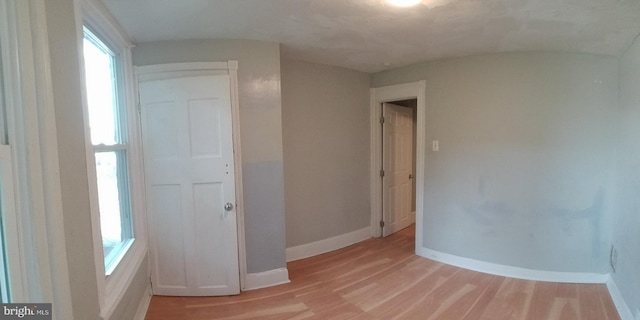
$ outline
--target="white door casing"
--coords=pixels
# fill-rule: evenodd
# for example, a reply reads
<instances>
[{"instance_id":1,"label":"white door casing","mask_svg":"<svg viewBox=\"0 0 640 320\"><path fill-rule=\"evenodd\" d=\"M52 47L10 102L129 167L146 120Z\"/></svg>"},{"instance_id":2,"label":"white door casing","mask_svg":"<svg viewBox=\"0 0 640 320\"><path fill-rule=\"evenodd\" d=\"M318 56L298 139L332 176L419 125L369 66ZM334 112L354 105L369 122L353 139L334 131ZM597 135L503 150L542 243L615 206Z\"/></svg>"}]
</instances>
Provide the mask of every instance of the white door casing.
<instances>
[{"instance_id":1,"label":"white door casing","mask_svg":"<svg viewBox=\"0 0 640 320\"><path fill-rule=\"evenodd\" d=\"M424 190L425 182L424 171L426 160L426 80L370 89L370 159L371 163L370 170L371 233L373 237L381 237L382 233L379 224L382 218L382 180L379 175L382 165L382 128L379 122L382 111L382 103L410 99L417 99L416 122L416 159L415 190L416 194L415 205L416 209L415 220L415 245L416 253L421 253L423 246L423 237L422 233L424 220Z\"/></svg>"},{"instance_id":2,"label":"white door casing","mask_svg":"<svg viewBox=\"0 0 640 320\"><path fill-rule=\"evenodd\" d=\"M140 81L139 86L143 133L150 244L153 293L160 295L203 296L238 294L240 290L235 189L230 76L223 75L203 75ZM224 208L227 203L232 205L229 211Z\"/></svg>"},{"instance_id":3,"label":"white door casing","mask_svg":"<svg viewBox=\"0 0 640 320\"><path fill-rule=\"evenodd\" d=\"M387 236L407 227L413 223L412 206L413 158L413 109L389 103L383 103L383 110L384 121L383 126L383 168L384 172L383 183L383 236Z\"/></svg>"}]
</instances>

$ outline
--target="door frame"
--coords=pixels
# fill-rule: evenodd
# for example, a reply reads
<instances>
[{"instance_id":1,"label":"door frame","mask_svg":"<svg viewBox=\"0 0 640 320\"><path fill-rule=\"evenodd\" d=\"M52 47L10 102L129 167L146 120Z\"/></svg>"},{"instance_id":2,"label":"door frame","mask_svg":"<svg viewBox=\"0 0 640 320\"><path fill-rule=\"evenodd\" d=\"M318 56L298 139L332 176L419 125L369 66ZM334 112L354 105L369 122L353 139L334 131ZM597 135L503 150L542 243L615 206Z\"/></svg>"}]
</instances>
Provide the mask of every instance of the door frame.
<instances>
[{"instance_id":1,"label":"door frame","mask_svg":"<svg viewBox=\"0 0 640 320\"><path fill-rule=\"evenodd\" d=\"M238 256L240 287L240 291L244 291L246 283L247 273L245 231L244 208L242 177L241 140L240 137L240 116L238 92L238 78L237 74L238 66L238 61L232 60L224 62L199 62L179 63L161 64L135 67L135 76L136 92L140 92L138 86L141 81L166 79L179 77L226 74L230 77L230 93L232 121L232 141L234 153L236 207ZM137 96L138 114L138 121L141 121L140 106L139 95ZM150 233L148 237L154 237Z\"/></svg>"},{"instance_id":2,"label":"door frame","mask_svg":"<svg viewBox=\"0 0 640 320\"><path fill-rule=\"evenodd\" d=\"M380 118L382 114L382 103L410 99L417 99L416 140L416 224L415 251L422 247L422 235L424 212L424 184L425 180L424 173L425 164L426 118L426 80L401 84L370 89L370 134L371 145L370 189L371 219L371 232L373 237L381 237L382 233L379 224L382 218L382 180L379 173L382 168L382 129L380 123Z\"/></svg>"}]
</instances>

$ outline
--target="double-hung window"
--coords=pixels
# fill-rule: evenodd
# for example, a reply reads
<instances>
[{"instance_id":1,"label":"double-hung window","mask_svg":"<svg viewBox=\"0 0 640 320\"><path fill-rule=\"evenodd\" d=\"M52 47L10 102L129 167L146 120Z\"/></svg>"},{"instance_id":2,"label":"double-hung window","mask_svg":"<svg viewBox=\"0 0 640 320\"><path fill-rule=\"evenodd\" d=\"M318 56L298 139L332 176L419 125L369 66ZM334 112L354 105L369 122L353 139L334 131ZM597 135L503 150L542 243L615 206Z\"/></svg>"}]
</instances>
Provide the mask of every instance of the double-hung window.
<instances>
[{"instance_id":1,"label":"double-hung window","mask_svg":"<svg viewBox=\"0 0 640 320\"><path fill-rule=\"evenodd\" d=\"M133 242L134 237L132 219L128 169L129 165L128 157L130 153L124 98L121 90L123 81L121 62L118 55L110 46L91 30L85 26L84 31L83 48L85 66L86 88L90 137L95 163L100 222L100 227L104 257L105 274L109 275L115 268Z\"/></svg>"}]
</instances>

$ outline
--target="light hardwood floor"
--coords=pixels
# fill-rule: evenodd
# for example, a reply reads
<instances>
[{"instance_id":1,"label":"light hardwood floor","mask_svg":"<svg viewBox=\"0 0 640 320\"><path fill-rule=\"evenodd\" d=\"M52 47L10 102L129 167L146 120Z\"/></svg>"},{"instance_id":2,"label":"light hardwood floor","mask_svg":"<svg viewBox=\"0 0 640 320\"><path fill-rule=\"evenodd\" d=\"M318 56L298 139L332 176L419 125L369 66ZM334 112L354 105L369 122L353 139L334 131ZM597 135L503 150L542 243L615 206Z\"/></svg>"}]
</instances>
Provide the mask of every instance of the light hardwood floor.
<instances>
[{"instance_id":1,"label":"light hardwood floor","mask_svg":"<svg viewBox=\"0 0 640 320\"><path fill-rule=\"evenodd\" d=\"M609 320L620 319L604 284L566 284L520 280L485 274L462 269L419 257L414 255L414 228L410 227L384 239L371 239L337 251L289 263L288 267L291 283L270 288L244 292L240 296L224 297L153 297L146 318L152 320L253 319L439 319L497 320L502 319L560 319L565 320L578 319Z\"/></svg>"}]
</instances>

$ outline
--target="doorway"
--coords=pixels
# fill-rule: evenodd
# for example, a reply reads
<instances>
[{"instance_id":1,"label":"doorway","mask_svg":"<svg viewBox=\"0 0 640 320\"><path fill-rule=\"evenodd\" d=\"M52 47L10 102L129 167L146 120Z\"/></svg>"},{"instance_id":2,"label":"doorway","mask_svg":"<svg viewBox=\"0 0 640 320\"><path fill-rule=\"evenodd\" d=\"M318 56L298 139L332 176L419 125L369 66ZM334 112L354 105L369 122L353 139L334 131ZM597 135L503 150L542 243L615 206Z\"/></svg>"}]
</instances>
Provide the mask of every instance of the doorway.
<instances>
[{"instance_id":1,"label":"doorway","mask_svg":"<svg viewBox=\"0 0 640 320\"><path fill-rule=\"evenodd\" d=\"M383 181L380 176L383 169L383 148L381 118L384 103L407 100L415 100L415 176L411 177L415 184L415 198L412 202L415 206L415 252L420 252L423 246L422 242L424 196L425 143L425 124L426 116L425 99L426 81L422 81L376 88L372 88L370 100L371 108L370 118L371 140L371 160L370 177L371 185L370 189L371 201L371 232L373 237L382 237L384 228L380 227L383 216L383 199L382 195Z\"/></svg>"}]
</instances>

